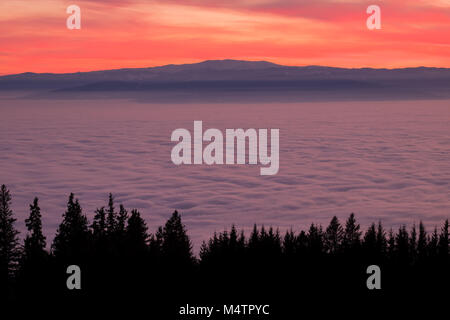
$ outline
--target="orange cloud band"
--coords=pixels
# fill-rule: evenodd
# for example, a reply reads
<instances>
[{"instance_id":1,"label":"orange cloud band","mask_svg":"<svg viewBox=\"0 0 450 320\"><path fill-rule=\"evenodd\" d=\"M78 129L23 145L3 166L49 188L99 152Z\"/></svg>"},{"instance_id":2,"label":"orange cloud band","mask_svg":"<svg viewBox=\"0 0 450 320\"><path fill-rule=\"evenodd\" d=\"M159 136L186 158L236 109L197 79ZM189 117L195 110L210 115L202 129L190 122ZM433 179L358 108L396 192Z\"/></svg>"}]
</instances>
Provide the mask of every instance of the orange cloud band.
<instances>
[{"instance_id":1,"label":"orange cloud band","mask_svg":"<svg viewBox=\"0 0 450 320\"><path fill-rule=\"evenodd\" d=\"M35 4L22 0L5 0L0 5L0 28L5 31L0 34L0 74L9 74L29 71L36 72L69 72L128 67L142 67L176 63L187 63L210 59L229 58L255 60L269 60L280 64L299 65L327 65L347 67L406 67L423 65L427 66L450 67L450 1L444 0L400 1L377 1L382 10L382 30L370 30L366 29L366 8L372 2L353 0L327 1L282 1L260 0L229 1L225 4L221 1L149 1L127 0L105 1L77 1L82 11L82 30L67 30L66 25L66 8L70 3L59 0L45 0Z\"/></svg>"}]
</instances>

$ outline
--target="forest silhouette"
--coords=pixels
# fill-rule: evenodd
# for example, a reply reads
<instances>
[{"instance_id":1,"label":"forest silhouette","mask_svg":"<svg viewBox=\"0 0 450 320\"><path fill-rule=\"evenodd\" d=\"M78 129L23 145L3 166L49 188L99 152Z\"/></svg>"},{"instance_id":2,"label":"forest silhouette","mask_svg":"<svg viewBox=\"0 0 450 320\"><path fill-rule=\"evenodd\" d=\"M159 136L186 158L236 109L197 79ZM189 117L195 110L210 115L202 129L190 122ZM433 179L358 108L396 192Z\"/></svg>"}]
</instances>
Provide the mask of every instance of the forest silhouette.
<instances>
[{"instance_id":1,"label":"forest silhouette","mask_svg":"<svg viewBox=\"0 0 450 320\"><path fill-rule=\"evenodd\" d=\"M416 295L434 293L450 285L449 226L448 220L428 234L422 222L408 229L404 225L397 230L386 230L381 223L374 223L363 230L352 213L343 224L334 216L327 227L311 223L309 229L296 232L291 229L282 234L279 230L255 225L248 236L234 226L213 236L202 244L198 258L193 253L192 244L178 212L174 211L165 224L151 232L137 209L129 211L122 205L117 206L111 193L105 206L97 209L90 223L75 195L70 193L65 211L49 250L42 229L41 213L38 197L29 206L29 216L25 221L27 231L22 243L18 237L19 233L14 226L16 220L11 209L11 194L4 184L0 190L0 286L4 301L64 301L68 299L72 302L112 301L120 296L120 301L144 300L157 308L198 301L205 303L235 303L264 301L271 304L292 302L302 295L311 300L348 294L366 297L396 296L399 292ZM368 265L379 265L382 271L381 290L368 290L366 284ZM78 265L81 270L81 290L68 290L66 269L70 265Z\"/></svg>"}]
</instances>

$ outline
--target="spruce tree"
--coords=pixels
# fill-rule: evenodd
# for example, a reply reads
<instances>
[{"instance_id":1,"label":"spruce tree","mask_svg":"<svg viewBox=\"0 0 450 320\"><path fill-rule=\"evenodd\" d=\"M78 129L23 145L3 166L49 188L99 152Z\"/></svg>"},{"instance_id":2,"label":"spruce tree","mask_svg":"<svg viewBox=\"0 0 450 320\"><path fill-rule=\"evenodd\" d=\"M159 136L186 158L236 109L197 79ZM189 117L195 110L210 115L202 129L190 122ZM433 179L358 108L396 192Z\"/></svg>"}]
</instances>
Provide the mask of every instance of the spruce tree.
<instances>
[{"instance_id":1,"label":"spruce tree","mask_svg":"<svg viewBox=\"0 0 450 320\"><path fill-rule=\"evenodd\" d=\"M95 259L102 262L105 260L108 252L108 242L106 222L106 212L104 207L96 209L91 227L92 237L93 250L95 251Z\"/></svg>"},{"instance_id":2,"label":"spruce tree","mask_svg":"<svg viewBox=\"0 0 450 320\"><path fill-rule=\"evenodd\" d=\"M339 250L343 240L344 232L342 227L339 222L338 218L335 216L333 216L328 227L326 229L324 237L325 243L325 247L328 253L332 254L336 254Z\"/></svg>"},{"instance_id":3,"label":"spruce tree","mask_svg":"<svg viewBox=\"0 0 450 320\"><path fill-rule=\"evenodd\" d=\"M115 211L114 202L114 198L112 194L110 193L109 195L107 211L107 220L106 225L107 223L107 232L109 236L113 236L116 231L117 227L117 214Z\"/></svg>"},{"instance_id":4,"label":"spruce tree","mask_svg":"<svg viewBox=\"0 0 450 320\"><path fill-rule=\"evenodd\" d=\"M415 224L414 223L411 229L410 236L410 249L415 252L417 248L417 232Z\"/></svg>"},{"instance_id":5,"label":"spruce tree","mask_svg":"<svg viewBox=\"0 0 450 320\"><path fill-rule=\"evenodd\" d=\"M267 245L264 247L268 247L269 251L270 252L272 256L270 258L276 261L279 256L281 255L282 251L282 247L280 233L278 228L275 232L272 227L270 227L269 230L267 238Z\"/></svg>"},{"instance_id":6,"label":"spruce tree","mask_svg":"<svg viewBox=\"0 0 450 320\"><path fill-rule=\"evenodd\" d=\"M187 234L185 226L182 224L181 217L177 211L175 211L170 218L166 223L163 229L162 236L162 253L166 263L172 264L174 267L176 264L185 265L190 265L193 263L194 259L192 251L192 245L190 240Z\"/></svg>"},{"instance_id":7,"label":"spruce tree","mask_svg":"<svg viewBox=\"0 0 450 320\"><path fill-rule=\"evenodd\" d=\"M448 258L449 252L449 220L447 220L449 219L445 220L444 224L441 229L441 234L440 232L439 239L438 248L439 256L445 259Z\"/></svg>"},{"instance_id":8,"label":"spruce tree","mask_svg":"<svg viewBox=\"0 0 450 320\"><path fill-rule=\"evenodd\" d=\"M296 235L295 242L295 255L298 256L303 255L308 249L308 236L304 230L301 230L301 231L297 237Z\"/></svg>"},{"instance_id":9,"label":"spruce tree","mask_svg":"<svg viewBox=\"0 0 450 320\"><path fill-rule=\"evenodd\" d=\"M149 242L149 253L152 260L158 263L160 261L161 255L162 246L163 238L163 234L162 236L163 230L161 226L157 230L156 234L152 234L150 237Z\"/></svg>"},{"instance_id":10,"label":"spruce tree","mask_svg":"<svg viewBox=\"0 0 450 320\"><path fill-rule=\"evenodd\" d=\"M236 254L238 246L238 234L235 225L232 225L231 232L230 230L229 243L230 251L234 254Z\"/></svg>"},{"instance_id":11,"label":"spruce tree","mask_svg":"<svg viewBox=\"0 0 450 320\"><path fill-rule=\"evenodd\" d=\"M207 263L210 256L210 253L209 246L203 239L200 249L199 256L202 262L203 263Z\"/></svg>"},{"instance_id":12,"label":"spruce tree","mask_svg":"<svg viewBox=\"0 0 450 320\"><path fill-rule=\"evenodd\" d=\"M241 230L237 243L238 247L238 250L243 254L246 249L246 240L245 235L243 230Z\"/></svg>"},{"instance_id":13,"label":"spruce tree","mask_svg":"<svg viewBox=\"0 0 450 320\"><path fill-rule=\"evenodd\" d=\"M248 246L250 250L256 250L259 244L260 235L256 224L254 224L253 229L250 235L249 239Z\"/></svg>"},{"instance_id":14,"label":"spruce tree","mask_svg":"<svg viewBox=\"0 0 450 320\"><path fill-rule=\"evenodd\" d=\"M4 184L0 189L0 284L6 283L16 268L18 259L19 258L18 237L17 238L19 232L15 229L14 224L16 220L13 216L13 212L10 207L11 203L11 196L9 191Z\"/></svg>"},{"instance_id":15,"label":"spruce tree","mask_svg":"<svg viewBox=\"0 0 450 320\"><path fill-rule=\"evenodd\" d=\"M296 242L296 238L292 228L290 230L286 231L286 233L283 240L283 252L285 256L289 259L292 259L295 253Z\"/></svg>"},{"instance_id":16,"label":"spruce tree","mask_svg":"<svg viewBox=\"0 0 450 320\"><path fill-rule=\"evenodd\" d=\"M123 233L124 234L128 217L128 213L127 211L121 203L120 205L119 212L117 218L117 232L119 237L122 237Z\"/></svg>"},{"instance_id":17,"label":"spruce tree","mask_svg":"<svg viewBox=\"0 0 450 320\"><path fill-rule=\"evenodd\" d=\"M415 224L413 224L410 234L409 243L410 258L411 258L413 262L415 262L417 258L417 232Z\"/></svg>"},{"instance_id":18,"label":"spruce tree","mask_svg":"<svg viewBox=\"0 0 450 320\"><path fill-rule=\"evenodd\" d=\"M38 202L38 198L36 197L33 202L33 204L30 204L30 215L25 221L28 232L24 242L24 259L25 263L34 264L38 263L43 261L47 255L45 250L46 244L46 239L42 231L42 219Z\"/></svg>"},{"instance_id":19,"label":"spruce tree","mask_svg":"<svg viewBox=\"0 0 450 320\"><path fill-rule=\"evenodd\" d=\"M428 254L432 257L436 257L438 254L438 248L439 236L436 225L434 229L434 230L428 242L427 250Z\"/></svg>"},{"instance_id":20,"label":"spruce tree","mask_svg":"<svg viewBox=\"0 0 450 320\"><path fill-rule=\"evenodd\" d=\"M20 263L20 267L18 281L19 286L23 289L21 293L26 296L32 296L38 294L42 291L42 288L48 285L50 273L48 269L48 254L45 248L46 246L46 240L42 230L42 225L40 209L38 202L38 198L35 198L32 204L30 204L30 212L29 216L25 221L28 232L24 241L24 245L22 257Z\"/></svg>"},{"instance_id":21,"label":"spruce tree","mask_svg":"<svg viewBox=\"0 0 450 320\"><path fill-rule=\"evenodd\" d=\"M309 228L307 236L308 242L308 247L309 253L315 256L315 255L319 255L323 253L324 249L324 245L323 240L324 237L322 227L317 225L311 224L310 228Z\"/></svg>"},{"instance_id":22,"label":"spruce tree","mask_svg":"<svg viewBox=\"0 0 450 320\"><path fill-rule=\"evenodd\" d=\"M386 253L388 249L388 241L386 238L386 233L382 225L381 221L378 222L376 237L376 251L378 255L378 257L385 257Z\"/></svg>"},{"instance_id":23,"label":"spruce tree","mask_svg":"<svg viewBox=\"0 0 450 320\"><path fill-rule=\"evenodd\" d=\"M349 217L346 222L342 240L343 246L344 251L349 252L349 251L353 251L359 248L361 240L361 236L360 225L356 223L356 221L354 213L351 213Z\"/></svg>"},{"instance_id":24,"label":"spruce tree","mask_svg":"<svg viewBox=\"0 0 450 320\"><path fill-rule=\"evenodd\" d=\"M394 233L392 227L389 232L387 243L387 250L388 256L391 260L394 257L396 250L395 234Z\"/></svg>"},{"instance_id":25,"label":"spruce tree","mask_svg":"<svg viewBox=\"0 0 450 320\"><path fill-rule=\"evenodd\" d=\"M78 199L74 200L74 194L70 193L66 211L63 215L63 220L57 230L52 246L52 252L55 257L64 261L68 259L75 261L85 257L90 249L89 245L90 235L87 218L83 215L81 207L78 201Z\"/></svg>"},{"instance_id":26,"label":"spruce tree","mask_svg":"<svg viewBox=\"0 0 450 320\"><path fill-rule=\"evenodd\" d=\"M230 234L230 247L232 251L234 262L237 269L238 267L242 268L242 264L244 259L246 247L245 240L244 232L243 231L239 232L237 230L233 224Z\"/></svg>"},{"instance_id":27,"label":"spruce tree","mask_svg":"<svg viewBox=\"0 0 450 320\"><path fill-rule=\"evenodd\" d=\"M419 226L419 232L417 244L417 250L418 258L421 260L425 259L427 255L427 236L425 228L422 222L423 221L420 221Z\"/></svg>"},{"instance_id":28,"label":"spruce tree","mask_svg":"<svg viewBox=\"0 0 450 320\"><path fill-rule=\"evenodd\" d=\"M370 227L367 230L364 236L363 247L367 255L372 256L375 254L377 245L377 236L376 227L374 223L372 223Z\"/></svg>"},{"instance_id":29,"label":"spruce tree","mask_svg":"<svg viewBox=\"0 0 450 320\"><path fill-rule=\"evenodd\" d=\"M409 262L410 252L409 246L410 242L409 239L409 235L406 229L406 225L402 225L404 226L400 227L396 236L396 250L397 256L400 260L400 262L407 263Z\"/></svg>"},{"instance_id":30,"label":"spruce tree","mask_svg":"<svg viewBox=\"0 0 450 320\"><path fill-rule=\"evenodd\" d=\"M96 209L91 228L92 230L93 236L95 240L100 240L105 238L106 234L106 214L105 209L106 208L102 207L98 209Z\"/></svg>"},{"instance_id":31,"label":"spruce tree","mask_svg":"<svg viewBox=\"0 0 450 320\"><path fill-rule=\"evenodd\" d=\"M147 232L148 228L144 220L141 218L140 213L137 209L133 209L127 223L126 234L127 250L136 256L145 256L148 250L148 246L149 236Z\"/></svg>"}]
</instances>

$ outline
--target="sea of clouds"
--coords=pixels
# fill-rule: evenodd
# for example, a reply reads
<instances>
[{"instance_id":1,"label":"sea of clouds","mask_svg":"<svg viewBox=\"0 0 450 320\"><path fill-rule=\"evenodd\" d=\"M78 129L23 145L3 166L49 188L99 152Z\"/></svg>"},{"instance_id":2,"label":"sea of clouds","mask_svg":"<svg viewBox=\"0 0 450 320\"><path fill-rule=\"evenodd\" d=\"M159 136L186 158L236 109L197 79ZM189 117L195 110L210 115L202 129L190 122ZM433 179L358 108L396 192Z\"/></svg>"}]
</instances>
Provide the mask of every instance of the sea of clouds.
<instances>
[{"instance_id":1,"label":"sea of clouds","mask_svg":"<svg viewBox=\"0 0 450 320\"><path fill-rule=\"evenodd\" d=\"M28 214L28 206L35 196L39 197L46 236L51 240L62 217L69 193L74 192L90 220L96 208L106 205L108 193L112 192L118 204L123 203L127 209L139 208L152 233L177 209L181 214L197 251L202 240L208 239L214 231L222 231L234 224L248 231L254 223L277 227L281 230L306 228L313 222L326 225L334 214L343 220L353 211L362 225L380 220L389 228L424 221L429 230L450 216L450 116L449 101L408 101L266 104L156 104L119 100L31 100L1 99L0 104L0 183L6 184L12 193L18 228L24 233L24 220ZM211 128L280 128L280 170L276 176L260 176L259 165L203 165L177 166L172 163L170 153L175 143L170 141L171 132L178 127L193 130L193 120L203 120L204 130Z\"/></svg>"}]
</instances>

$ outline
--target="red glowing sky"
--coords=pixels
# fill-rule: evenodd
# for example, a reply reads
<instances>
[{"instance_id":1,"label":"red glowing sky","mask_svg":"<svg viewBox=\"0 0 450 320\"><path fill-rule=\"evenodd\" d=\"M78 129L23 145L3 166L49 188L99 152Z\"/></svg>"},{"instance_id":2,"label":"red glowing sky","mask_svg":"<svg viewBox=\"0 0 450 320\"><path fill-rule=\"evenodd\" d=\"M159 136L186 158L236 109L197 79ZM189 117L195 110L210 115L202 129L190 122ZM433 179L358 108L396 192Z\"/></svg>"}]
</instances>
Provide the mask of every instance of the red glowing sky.
<instances>
[{"instance_id":1,"label":"red glowing sky","mask_svg":"<svg viewBox=\"0 0 450 320\"><path fill-rule=\"evenodd\" d=\"M52 0L31 1L27 0L3 0L0 5L0 74L27 72L70 72L131 67L144 67L168 64L190 63L210 59L266 60L287 65L324 65L346 67L400 67L423 66L450 67L450 0L401 0L379 1L345 0L220 0L76 0L72 1ZM366 9L371 3L381 6L382 30L368 30L366 26ZM66 25L66 7L76 3L81 9L82 30L67 30Z\"/></svg>"}]
</instances>

